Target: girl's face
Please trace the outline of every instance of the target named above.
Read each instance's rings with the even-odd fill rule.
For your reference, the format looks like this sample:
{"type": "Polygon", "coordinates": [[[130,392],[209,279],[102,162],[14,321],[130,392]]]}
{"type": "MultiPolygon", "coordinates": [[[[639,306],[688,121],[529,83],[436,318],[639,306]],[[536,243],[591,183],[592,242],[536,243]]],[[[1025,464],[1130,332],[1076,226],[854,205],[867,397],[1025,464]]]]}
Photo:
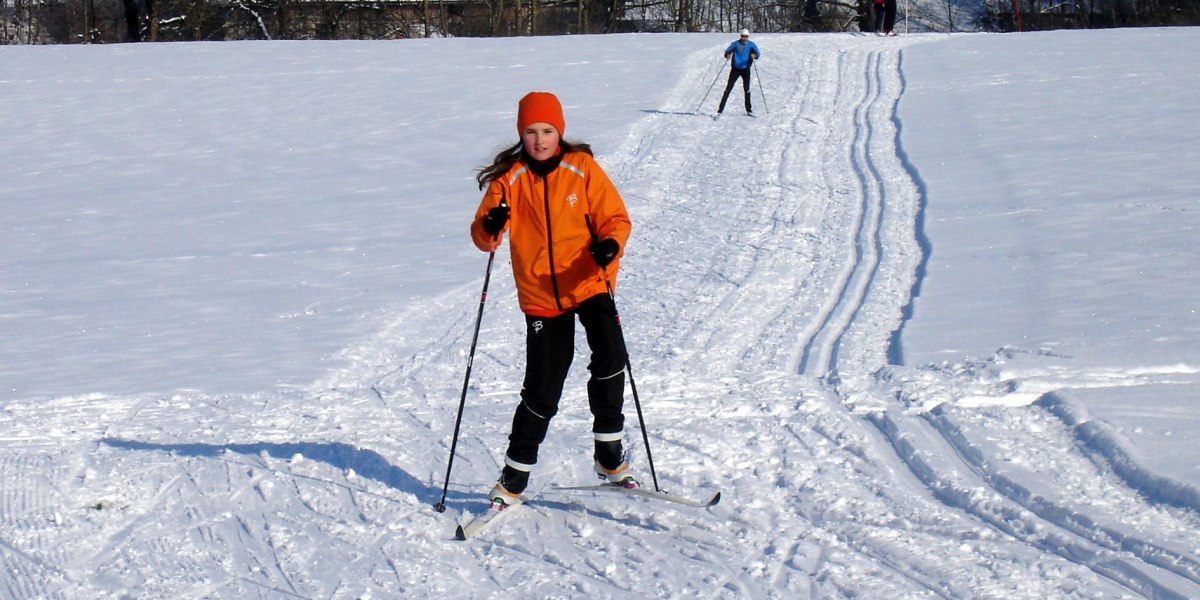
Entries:
{"type": "Polygon", "coordinates": [[[559,133],[552,125],[542,122],[537,122],[526,127],[521,136],[526,154],[536,161],[544,161],[554,156],[558,150],[560,139],[559,133]]]}

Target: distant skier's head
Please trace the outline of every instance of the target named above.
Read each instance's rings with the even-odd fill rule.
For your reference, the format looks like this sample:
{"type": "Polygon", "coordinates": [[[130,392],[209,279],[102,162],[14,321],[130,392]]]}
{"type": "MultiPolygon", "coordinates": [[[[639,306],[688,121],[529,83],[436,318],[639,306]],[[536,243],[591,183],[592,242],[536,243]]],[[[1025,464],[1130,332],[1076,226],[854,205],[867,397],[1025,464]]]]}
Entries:
{"type": "Polygon", "coordinates": [[[749,40],[750,34],[749,30],[747,29],[742,29],[740,32],[740,39],[744,42],[749,40]]]}
{"type": "Polygon", "coordinates": [[[556,155],[559,150],[559,145],[565,126],[561,105],[555,95],[547,92],[531,92],[520,100],[518,112],[517,127],[526,154],[531,158],[538,161],[545,161],[556,155]]]}

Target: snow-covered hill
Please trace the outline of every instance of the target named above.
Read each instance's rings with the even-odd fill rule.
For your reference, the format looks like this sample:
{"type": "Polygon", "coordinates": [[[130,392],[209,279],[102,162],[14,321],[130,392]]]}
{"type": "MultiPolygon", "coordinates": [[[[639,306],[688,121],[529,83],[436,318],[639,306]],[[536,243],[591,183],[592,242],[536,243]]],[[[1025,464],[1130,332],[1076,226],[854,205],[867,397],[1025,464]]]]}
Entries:
{"type": "MultiPolygon", "coordinates": [[[[0,240],[0,598],[476,598],[502,592],[531,597],[905,598],[1200,597],[1200,476],[1193,438],[1200,376],[1197,185],[1195,68],[1182,59],[1200,46],[1194,29],[1013,35],[761,35],[754,119],[734,107],[713,120],[728,35],[651,35],[389,42],[176,44],[99,47],[0,47],[0,240]],[[589,482],[590,434],[582,366],[573,371],[525,506],[479,540],[454,542],[453,529],[495,479],[523,368],[521,324],[504,249],[492,274],[445,514],[431,508],[440,497],[487,256],[470,246],[466,227],[479,198],[472,171],[513,140],[516,99],[533,88],[555,91],[566,104],[567,138],[590,142],[628,203],[635,225],[617,294],[659,484],[674,492],[722,489],[722,504],[707,510],[553,488],[589,482]]],[[[627,441],[645,481],[651,480],[640,430],[631,426],[627,441]]]]}

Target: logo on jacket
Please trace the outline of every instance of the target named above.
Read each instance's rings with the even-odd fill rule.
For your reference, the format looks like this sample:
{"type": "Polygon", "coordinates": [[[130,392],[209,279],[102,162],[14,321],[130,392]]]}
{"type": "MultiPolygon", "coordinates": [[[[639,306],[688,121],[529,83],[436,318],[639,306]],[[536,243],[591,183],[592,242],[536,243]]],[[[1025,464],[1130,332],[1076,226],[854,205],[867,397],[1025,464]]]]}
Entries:
{"type": "Polygon", "coordinates": [[[571,207],[573,208],[577,202],[578,198],[576,194],[573,193],[568,196],[566,200],[571,207]]]}

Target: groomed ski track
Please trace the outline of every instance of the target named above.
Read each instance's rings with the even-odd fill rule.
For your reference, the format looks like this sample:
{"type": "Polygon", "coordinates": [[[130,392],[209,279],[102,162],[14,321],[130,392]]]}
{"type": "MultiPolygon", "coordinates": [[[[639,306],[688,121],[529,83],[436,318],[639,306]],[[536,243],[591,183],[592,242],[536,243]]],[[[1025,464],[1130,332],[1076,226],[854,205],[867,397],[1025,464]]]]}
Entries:
{"type": "MultiPolygon", "coordinates": [[[[711,119],[724,77],[697,110],[715,66],[712,47],[688,56],[670,102],[650,110],[621,146],[598,154],[630,206],[635,227],[617,294],[660,484],[668,491],[723,489],[721,505],[705,510],[552,488],[587,481],[589,435],[581,353],[550,435],[526,505],[508,520],[470,543],[453,542],[454,526],[466,511],[477,511],[496,474],[523,364],[520,320],[504,251],[498,254],[445,514],[436,513],[480,283],[472,281],[428,306],[395,317],[388,329],[342,353],[353,364],[306,389],[238,397],[140,398],[81,397],[8,407],[28,428],[7,434],[27,445],[0,460],[6,482],[0,495],[0,598],[108,597],[103,589],[145,589],[163,597],[313,598],[392,597],[479,597],[516,590],[529,598],[933,598],[1200,598],[1200,510],[1194,490],[1181,483],[1173,499],[1149,498],[1139,487],[1150,475],[1063,396],[1048,394],[1029,407],[955,404],[962,397],[1002,396],[1011,384],[998,374],[1004,353],[934,368],[888,364],[903,353],[890,345],[910,303],[925,252],[919,227],[923,199],[917,171],[903,159],[896,108],[903,96],[903,49],[933,37],[773,36],[753,87],[756,118],[745,117],[734,98],[720,119],[711,119]],[[95,422],[97,440],[83,457],[61,444],[59,422],[95,422]],[[84,519],[56,513],[63,504],[78,505],[84,519]],[[208,433],[231,420],[245,430],[208,433]]],[[[645,456],[630,399],[627,442],[646,482],[645,456]]]]}
{"type": "MultiPolygon", "coordinates": [[[[904,84],[900,68],[902,43],[881,45],[869,37],[845,37],[830,45],[815,44],[809,39],[783,40],[774,51],[793,57],[781,74],[775,64],[767,94],[774,112],[746,120],[735,102],[714,124],[690,123],[665,144],[640,138],[633,161],[640,173],[683,176],[651,176],[644,193],[654,221],[667,235],[648,235],[649,253],[693,272],[684,285],[662,285],[663,306],[685,307],[660,326],[667,338],[673,318],[685,333],[651,354],[674,357],[692,369],[675,380],[694,382],[733,372],[740,383],[766,368],[799,376],[800,391],[792,409],[813,419],[806,426],[785,419],[771,427],[772,405],[760,402],[761,429],[736,426],[717,435],[722,440],[751,440],[745,456],[726,465],[754,465],[756,457],[778,457],[784,473],[774,511],[792,511],[815,529],[761,540],[760,564],[775,566],[768,581],[813,579],[802,586],[816,598],[854,594],[850,586],[840,587],[836,573],[852,573],[860,560],[882,570],[877,594],[958,597],[1059,596],[1080,591],[1048,574],[1043,590],[1007,590],[1002,571],[1063,560],[1062,569],[1112,594],[1164,598],[1188,598],[1198,592],[1195,513],[1149,503],[1107,473],[1102,451],[1099,468],[1073,444],[1071,429],[1047,414],[1031,427],[1013,426],[1006,410],[959,411],[926,398],[946,393],[940,382],[928,390],[909,380],[933,377],[886,364],[902,351],[889,345],[916,288],[924,251],[919,225],[922,199],[914,168],[904,162],[895,112],[904,84]],[[933,530],[978,527],[978,537],[998,546],[1017,545],[990,558],[995,571],[981,580],[945,574],[957,550],[933,530]],[[1136,520],[1177,519],[1184,539],[1141,539],[1136,520]],[[1051,466],[1035,473],[1016,470],[1008,453],[1023,448],[1045,448],[1048,439],[1058,441],[1049,455],[1018,461],[1031,467],[1049,458],[1051,466]],[[830,443],[867,464],[843,464],[814,450],[830,443]],[[1115,497],[1121,509],[1073,505],[1071,498],[1115,497]],[[942,503],[934,510],[914,511],[909,494],[942,503]],[[869,484],[854,492],[839,488],[838,479],[869,484]],[[899,536],[884,523],[898,517],[907,524],[899,536]],[[1105,486],[1103,492],[1072,491],[1083,483],[1105,486]],[[1006,438],[1000,448],[987,447],[996,436],[1006,438]],[[901,472],[891,474],[889,448],[901,472]],[[815,456],[792,457],[799,446],[815,456]],[[838,510],[848,503],[856,505],[849,516],[838,510]]],[[[713,392],[739,399],[778,397],[754,388],[713,392]]],[[[770,586],[735,588],[749,596],[770,595],[770,586]]],[[[748,522],[732,537],[746,539],[754,525],[748,522]]],[[[722,422],[720,401],[706,417],[722,422]]],[[[959,381],[974,393],[977,381],[959,381]]]]}

